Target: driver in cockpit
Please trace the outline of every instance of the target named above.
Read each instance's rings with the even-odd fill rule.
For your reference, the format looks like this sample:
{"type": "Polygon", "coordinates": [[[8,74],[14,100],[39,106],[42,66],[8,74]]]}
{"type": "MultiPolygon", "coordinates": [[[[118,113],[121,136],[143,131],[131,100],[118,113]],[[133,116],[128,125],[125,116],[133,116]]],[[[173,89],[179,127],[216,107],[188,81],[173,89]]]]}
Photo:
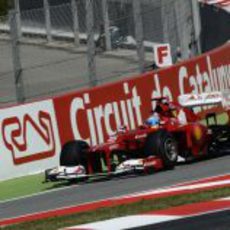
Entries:
{"type": "Polygon", "coordinates": [[[154,126],[158,126],[160,123],[160,118],[158,113],[157,112],[153,112],[151,116],[148,118],[147,119],[145,123],[146,123],[146,125],[153,127],[154,126]]]}

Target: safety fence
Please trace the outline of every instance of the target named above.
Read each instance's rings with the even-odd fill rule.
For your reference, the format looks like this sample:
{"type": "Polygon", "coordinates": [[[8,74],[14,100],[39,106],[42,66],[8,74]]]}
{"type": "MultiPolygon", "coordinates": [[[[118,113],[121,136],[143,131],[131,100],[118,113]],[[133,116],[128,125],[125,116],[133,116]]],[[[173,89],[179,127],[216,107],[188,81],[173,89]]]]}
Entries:
{"type": "Polygon", "coordinates": [[[10,103],[29,101],[42,96],[51,96],[88,86],[96,85],[117,80],[135,74],[149,70],[154,61],[153,54],[153,45],[157,43],[170,43],[174,62],[176,62],[177,54],[177,48],[180,47],[183,59],[199,54],[199,40],[200,30],[198,21],[199,9],[197,0],[86,0],[15,0],[15,11],[9,12],[8,16],[0,16],[0,48],[1,52],[0,71],[0,76],[7,76],[2,80],[0,106],[10,103]]]}

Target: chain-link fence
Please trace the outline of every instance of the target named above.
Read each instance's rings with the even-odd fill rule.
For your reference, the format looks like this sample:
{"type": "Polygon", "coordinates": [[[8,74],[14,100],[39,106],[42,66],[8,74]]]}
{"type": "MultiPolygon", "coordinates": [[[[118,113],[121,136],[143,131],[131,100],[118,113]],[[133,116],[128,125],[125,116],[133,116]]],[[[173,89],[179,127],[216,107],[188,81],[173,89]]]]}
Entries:
{"type": "MultiPolygon", "coordinates": [[[[1,36],[2,38],[0,41],[0,104],[5,103],[12,102],[10,101],[15,101],[16,96],[15,93],[15,86],[13,66],[12,55],[12,45],[9,39],[4,39],[8,37],[8,33],[6,37],[3,33],[1,36]]],[[[6,26],[6,22],[8,25],[8,19],[10,19],[6,16],[0,16],[0,21],[5,27],[5,29],[9,29],[6,26]]]]}
{"type": "MultiPolygon", "coordinates": [[[[152,48],[152,44],[147,42],[154,42],[159,43],[166,42],[170,42],[174,54],[177,46],[182,46],[182,51],[187,48],[187,46],[190,41],[195,39],[194,34],[192,0],[142,0],[140,2],[143,25],[143,35],[146,42],[146,47],[152,48]]],[[[67,40],[74,37],[74,14],[77,13],[78,19],[78,28],[80,33],[80,37],[83,42],[86,41],[86,34],[87,30],[86,25],[86,5],[87,1],[83,0],[65,1],[67,3],[58,4],[58,1],[49,1],[49,15],[48,15],[51,27],[49,32],[46,31],[46,11],[42,5],[40,8],[20,10],[22,31],[32,36],[39,35],[47,35],[47,33],[51,33],[53,39],[58,38],[62,38],[67,40]],[[75,2],[77,8],[74,8],[72,2],[75,2]]],[[[106,0],[108,7],[108,16],[112,42],[114,48],[119,45],[135,46],[135,32],[133,0],[106,0]]],[[[103,4],[103,0],[93,0],[94,22],[94,33],[98,36],[103,29],[104,21],[103,4]]],[[[24,0],[24,5],[31,5],[30,0],[24,0]]]]}
{"type": "Polygon", "coordinates": [[[15,10],[11,15],[11,21],[8,16],[0,17],[0,79],[1,83],[0,90],[1,99],[0,103],[17,102],[21,98],[28,100],[38,97],[52,95],[80,88],[84,86],[94,85],[130,76],[146,69],[153,61],[153,44],[158,43],[170,43],[174,60],[176,56],[177,48],[181,48],[182,58],[187,58],[191,47],[194,54],[198,53],[198,45],[199,27],[194,22],[194,10],[197,14],[198,7],[196,0],[35,0],[15,0],[15,10]],[[12,29],[12,16],[17,29],[12,29]]]}

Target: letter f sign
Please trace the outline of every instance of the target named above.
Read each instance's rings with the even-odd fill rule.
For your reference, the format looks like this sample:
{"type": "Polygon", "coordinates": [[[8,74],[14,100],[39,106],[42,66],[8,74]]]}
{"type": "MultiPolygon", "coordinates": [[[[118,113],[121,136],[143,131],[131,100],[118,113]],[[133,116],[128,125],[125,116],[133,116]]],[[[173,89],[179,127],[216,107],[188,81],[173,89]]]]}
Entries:
{"type": "Polygon", "coordinates": [[[169,44],[162,44],[158,45],[154,45],[154,54],[155,62],[158,67],[166,67],[172,65],[172,60],[170,46],[169,44]]]}

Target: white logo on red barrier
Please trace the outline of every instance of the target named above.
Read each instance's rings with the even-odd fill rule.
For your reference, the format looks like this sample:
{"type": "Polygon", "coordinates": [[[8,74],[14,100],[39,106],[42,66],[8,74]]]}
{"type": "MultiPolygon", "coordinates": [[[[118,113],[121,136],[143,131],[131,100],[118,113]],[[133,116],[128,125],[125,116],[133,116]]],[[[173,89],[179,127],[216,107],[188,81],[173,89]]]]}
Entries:
{"type": "Polygon", "coordinates": [[[15,114],[18,116],[10,116],[14,110],[9,108],[9,115],[2,120],[1,125],[2,141],[6,148],[11,152],[14,164],[17,165],[26,163],[47,158],[54,156],[56,152],[58,142],[56,126],[56,119],[54,113],[52,102],[46,101],[22,106],[16,109],[20,110],[18,114],[15,110],[15,114]]]}
{"type": "Polygon", "coordinates": [[[159,45],[154,45],[154,56],[155,62],[158,67],[165,67],[170,66],[172,65],[172,61],[170,45],[168,44],[157,44],[159,45]]]}
{"type": "Polygon", "coordinates": [[[105,142],[105,138],[104,134],[110,136],[114,135],[119,127],[123,125],[131,129],[133,129],[137,126],[142,124],[141,105],[142,103],[136,87],[131,88],[128,83],[123,83],[122,88],[121,86],[122,92],[121,94],[115,91],[112,93],[117,94],[117,101],[109,101],[106,103],[102,103],[98,105],[93,105],[89,92],[75,98],[71,102],[70,113],[71,121],[71,125],[73,128],[74,139],[82,139],[93,145],[105,142]],[[84,119],[83,129],[82,124],[78,123],[79,116],[83,115],[84,119]],[[123,100],[121,99],[118,98],[123,98],[123,100]]]}

